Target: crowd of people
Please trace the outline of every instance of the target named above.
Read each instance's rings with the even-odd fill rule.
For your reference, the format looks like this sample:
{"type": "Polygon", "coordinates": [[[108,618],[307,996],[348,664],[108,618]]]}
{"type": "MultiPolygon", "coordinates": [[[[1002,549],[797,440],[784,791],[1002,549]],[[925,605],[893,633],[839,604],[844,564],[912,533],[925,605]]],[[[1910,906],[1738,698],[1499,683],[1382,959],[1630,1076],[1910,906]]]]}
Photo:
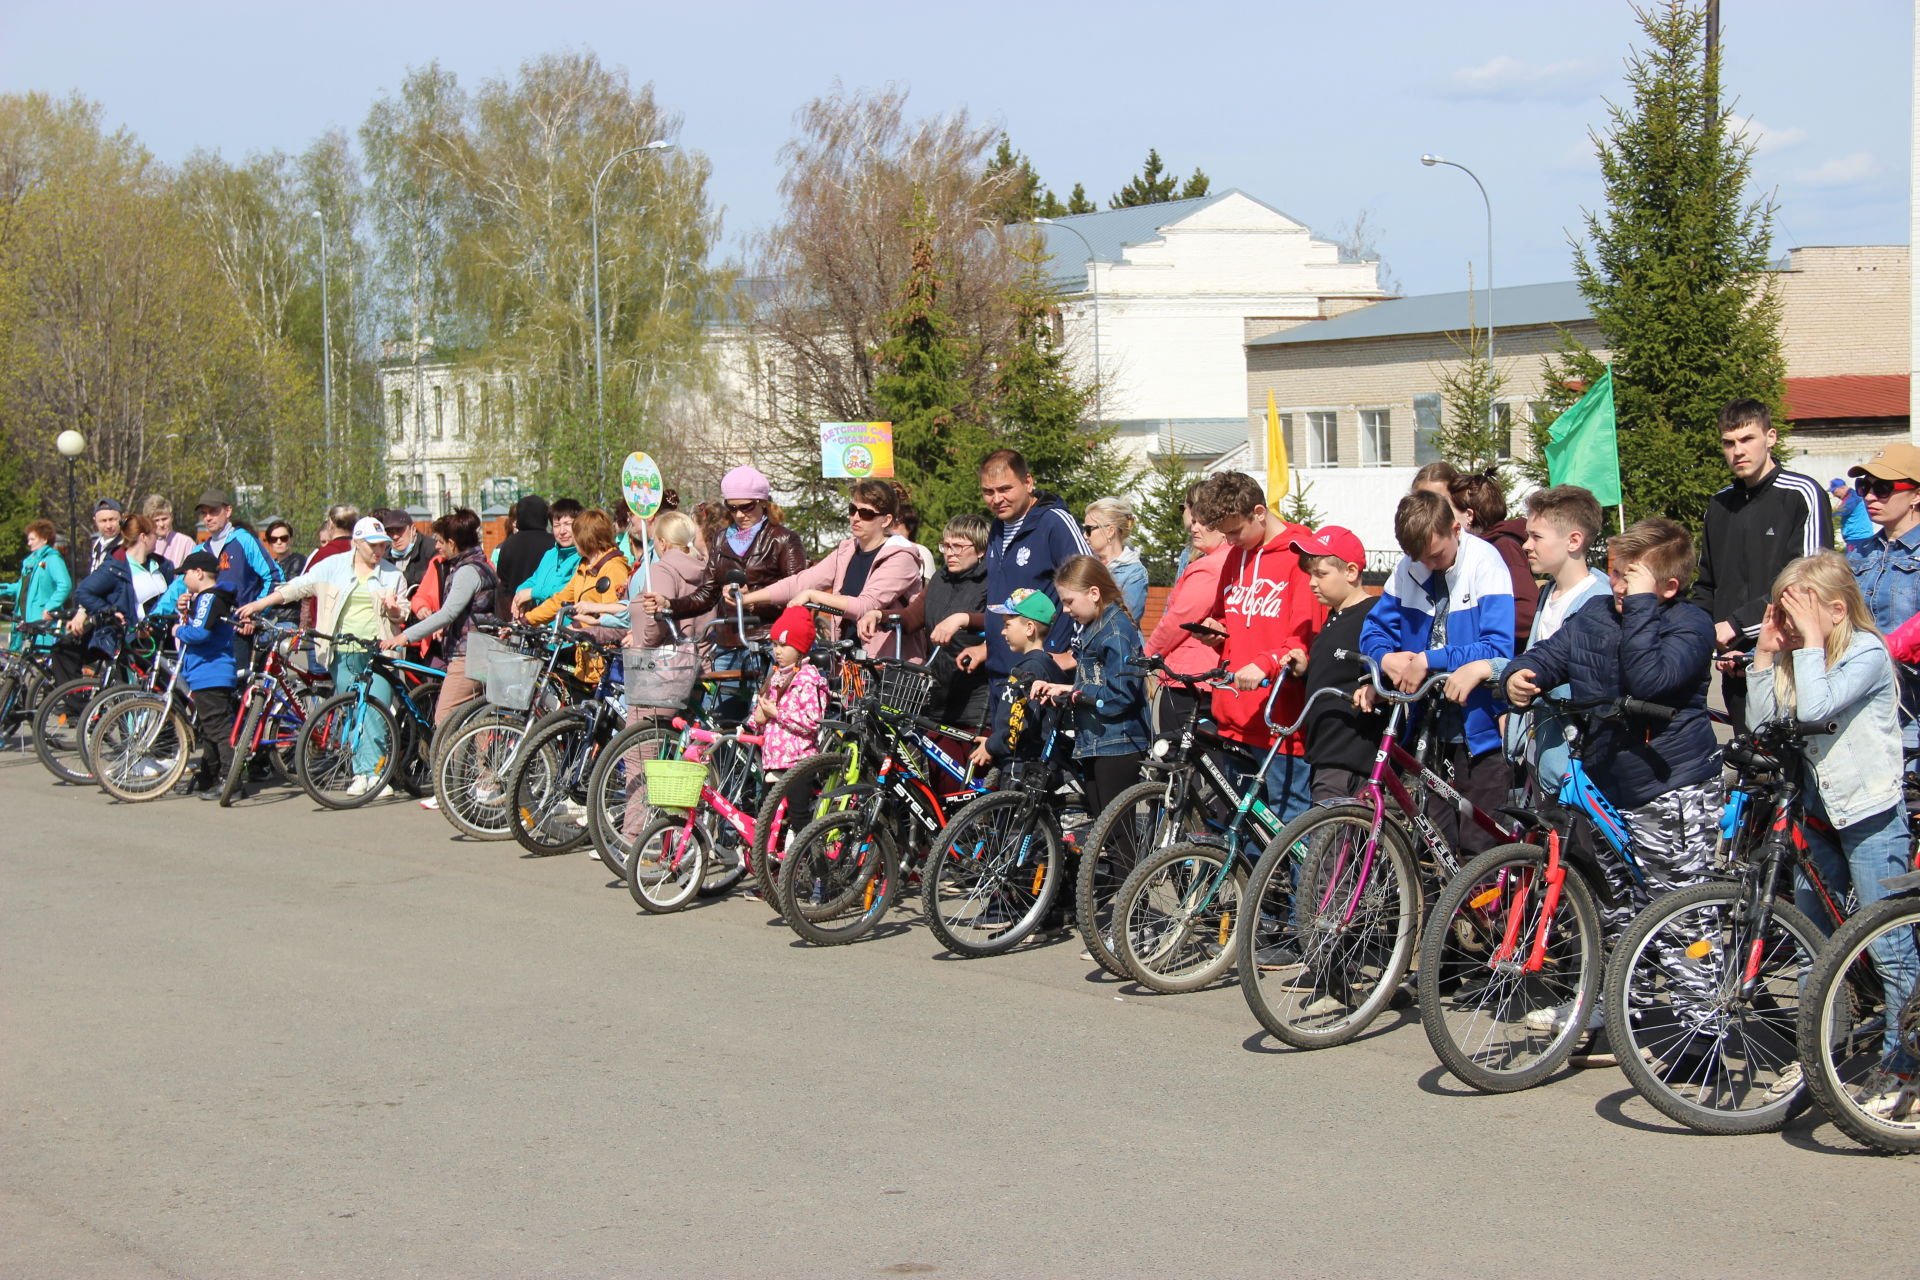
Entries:
{"type": "MultiPolygon", "coordinates": [[[[1736,400],[1717,423],[1732,482],[1708,502],[1699,539],[1671,519],[1643,519],[1605,540],[1606,564],[1592,564],[1604,517],[1592,493],[1566,484],[1535,491],[1511,514],[1498,478],[1436,463],[1421,469],[1393,517],[1400,558],[1375,595],[1360,538],[1341,525],[1312,529],[1285,521],[1252,477],[1228,471],[1191,486],[1184,509],[1192,541],[1153,628],[1143,636],[1148,575],[1130,541],[1135,512],[1124,498],[1101,498],[1077,516],[1041,488],[1017,451],[994,450],[979,465],[982,512],[957,515],[939,532],[937,560],[919,542],[910,490],[896,480],[860,479],[847,486],[846,535],[815,561],[783,519],[767,476],[746,465],[725,474],[719,502],[683,514],[675,494],[650,522],[569,499],[521,498],[508,536],[489,554],[472,510],[446,512],[424,533],[404,511],[330,508],[315,550],[301,557],[285,520],[254,532],[235,523],[228,494],[210,489],[195,504],[198,540],[175,528],[170,503],[152,496],[132,515],[111,499],[96,504],[87,574],[72,583],[47,521],[30,524],[21,580],[6,587],[23,622],[78,604],[53,650],[57,669],[75,673],[119,632],[95,624],[174,614],[208,754],[191,786],[208,793],[223,774],[232,687],[247,661],[247,621],[264,613],[400,651],[444,670],[436,721],[479,691],[465,667],[468,636],[485,619],[550,620],[567,607],[571,624],[642,649],[706,635],[717,667],[750,639],[773,641],[773,676],[752,707],[781,760],[807,754],[826,708],[826,687],[803,659],[817,640],[816,621],[877,653],[931,664],[945,722],[978,726],[977,764],[1016,752],[1009,717],[1034,701],[1067,721],[1089,816],[1138,778],[1156,723],[1177,723],[1198,695],[1145,677],[1142,654],[1185,676],[1224,669],[1207,709],[1220,735],[1265,752],[1275,724],[1295,723],[1309,693],[1338,687],[1271,756],[1263,798],[1283,822],[1317,801],[1350,796],[1371,770],[1383,719],[1364,655],[1401,692],[1446,674],[1433,726],[1462,796],[1489,813],[1507,803],[1518,773],[1550,796],[1566,766],[1565,737],[1551,717],[1522,734],[1520,712],[1545,691],[1582,701],[1630,696],[1678,711],[1668,723],[1606,722],[1585,741],[1584,766],[1629,825],[1651,888],[1677,889],[1702,877],[1724,789],[1708,702],[1714,676],[1736,729],[1779,715],[1836,720],[1839,730],[1810,747],[1813,859],[1827,881],[1869,904],[1910,863],[1901,743],[1915,747],[1920,684],[1895,662],[1920,658],[1920,448],[1893,444],[1827,487],[1776,462],[1777,437],[1763,404],[1736,400]],[[1828,491],[1844,498],[1838,551],[1828,491]]],[[[1490,836],[1442,804],[1430,816],[1466,852],[1486,847],[1490,836]]],[[[360,675],[369,651],[343,646],[320,652],[338,686],[360,675]]],[[[1884,956],[1890,982],[1914,983],[1920,955],[1884,956]]],[[[1821,904],[1802,888],[1801,906],[1818,920],[1821,904]]]]}

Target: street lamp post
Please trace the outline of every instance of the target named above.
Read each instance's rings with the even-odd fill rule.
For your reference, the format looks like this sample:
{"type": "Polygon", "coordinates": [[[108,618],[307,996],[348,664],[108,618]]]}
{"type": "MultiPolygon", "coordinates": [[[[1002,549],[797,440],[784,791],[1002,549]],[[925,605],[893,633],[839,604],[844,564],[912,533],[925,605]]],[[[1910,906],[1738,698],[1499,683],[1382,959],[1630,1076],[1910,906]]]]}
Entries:
{"type": "MultiPolygon", "coordinates": [[[[1482,182],[1472,170],[1463,165],[1432,154],[1423,154],[1420,162],[1427,167],[1442,165],[1456,168],[1468,175],[1480,190],[1486,208],[1487,240],[1486,282],[1487,288],[1487,359],[1490,377],[1493,369],[1494,340],[1493,244],[1494,240],[1493,221],[1490,199],[1482,182]]],[[[1490,421],[1495,416],[1491,399],[1489,409],[1490,421]]]]}
{"type": "Polygon", "coordinates": [[[75,486],[75,465],[87,446],[85,438],[78,430],[68,429],[58,433],[54,446],[67,461],[67,492],[69,553],[71,580],[77,583],[83,575],[80,571],[83,562],[79,559],[75,486]]]}
{"type": "Polygon", "coordinates": [[[319,229],[323,319],[323,415],[326,455],[324,468],[329,503],[336,497],[333,487],[333,427],[331,381],[331,341],[328,248],[324,215],[321,210],[315,209],[310,212],[319,229]]]}
{"type": "Polygon", "coordinates": [[[1097,277],[1095,271],[1095,255],[1089,239],[1076,227],[1050,218],[1034,218],[1033,223],[1053,227],[1069,232],[1080,239],[1088,254],[1086,272],[1092,299],[1096,396],[1096,413],[1101,425],[1105,426],[1104,405],[1104,380],[1101,361],[1100,301],[1097,277]]]}
{"type": "Polygon", "coordinates": [[[673,148],[674,142],[662,139],[617,152],[605,162],[595,179],[591,189],[590,210],[592,248],[596,416],[604,432],[604,369],[600,269],[598,201],[601,183],[616,162],[629,155],[646,152],[662,152],[673,148]]]}

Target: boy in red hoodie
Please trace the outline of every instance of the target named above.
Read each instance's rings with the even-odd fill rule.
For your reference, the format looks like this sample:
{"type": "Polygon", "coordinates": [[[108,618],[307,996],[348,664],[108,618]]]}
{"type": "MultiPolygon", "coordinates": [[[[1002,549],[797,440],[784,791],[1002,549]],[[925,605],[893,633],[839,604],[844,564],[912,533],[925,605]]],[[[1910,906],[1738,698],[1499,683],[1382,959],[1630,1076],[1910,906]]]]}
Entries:
{"type": "MultiPolygon", "coordinates": [[[[1234,672],[1235,689],[1215,691],[1213,713],[1221,735],[1263,750],[1273,742],[1263,714],[1270,691],[1260,685],[1279,676],[1288,652],[1309,649],[1326,616],[1291,544],[1297,538],[1312,538],[1312,530],[1285,521],[1267,508],[1261,486],[1245,473],[1225,472],[1208,479],[1195,494],[1191,505],[1194,520],[1221,534],[1228,543],[1212,625],[1222,632],[1223,665],[1234,672]]],[[[1311,802],[1309,764],[1304,755],[1303,735],[1295,734],[1282,746],[1265,778],[1266,804],[1285,822],[1306,809],[1311,802]]],[[[1297,720],[1305,697],[1303,682],[1283,688],[1273,709],[1275,721],[1285,726],[1297,720]]]]}

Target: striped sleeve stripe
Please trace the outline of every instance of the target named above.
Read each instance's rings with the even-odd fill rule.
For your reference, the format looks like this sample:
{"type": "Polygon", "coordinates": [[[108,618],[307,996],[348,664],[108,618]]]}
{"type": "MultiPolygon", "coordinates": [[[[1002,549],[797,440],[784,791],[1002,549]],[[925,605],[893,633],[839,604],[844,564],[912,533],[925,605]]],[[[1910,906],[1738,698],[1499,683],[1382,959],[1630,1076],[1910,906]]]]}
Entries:
{"type": "Polygon", "coordinates": [[[1065,522],[1077,550],[1076,554],[1089,555],[1093,554],[1079,522],[1067,511],[1061,508],[1051,508],[1050,513],[1065,522]]]}
{"type": "Polygon", "coordinates": [[[1816,481],[1798,473],[1783,472],[1776,480],[1776,487],[1784,488],[1796,494],[1805,502],[1807,510],[1803,526],[1802,555],[1811,555],[1821,551],[1819,501],[1820,489],[1816,481]]]}

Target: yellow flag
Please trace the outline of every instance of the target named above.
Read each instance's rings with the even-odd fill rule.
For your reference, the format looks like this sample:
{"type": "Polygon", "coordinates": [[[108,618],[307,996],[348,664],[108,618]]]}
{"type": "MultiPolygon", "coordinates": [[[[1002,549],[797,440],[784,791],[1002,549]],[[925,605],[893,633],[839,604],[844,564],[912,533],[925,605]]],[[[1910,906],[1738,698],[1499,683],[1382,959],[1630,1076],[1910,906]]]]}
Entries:
{"type": "Polygon", "coordinates": [[[1267,475],[1266,492],[1267,504],[1271,507],[1288,493],[1289,460],[1276,409],[1273,391],[1269,389],[1267,411],[1267,475]]]}

